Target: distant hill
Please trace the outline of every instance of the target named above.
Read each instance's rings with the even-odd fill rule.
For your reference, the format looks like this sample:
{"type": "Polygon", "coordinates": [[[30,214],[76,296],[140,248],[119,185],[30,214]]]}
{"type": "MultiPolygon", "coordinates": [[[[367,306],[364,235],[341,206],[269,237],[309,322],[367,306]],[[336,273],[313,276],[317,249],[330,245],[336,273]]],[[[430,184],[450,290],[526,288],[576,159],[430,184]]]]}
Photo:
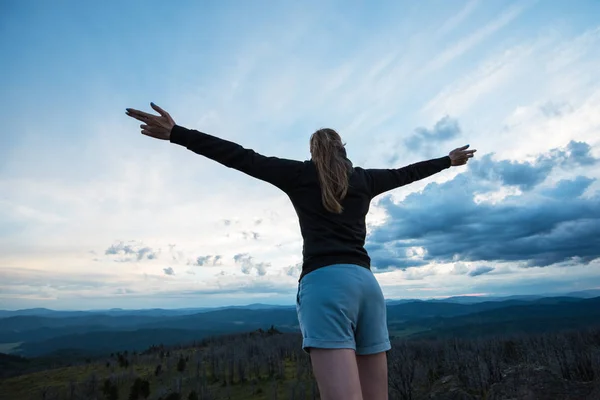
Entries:
{"type": "Polygon", "coordinates": [[[295,309],[295,305],[274,305],[256,303],[248,305],[236,306],[208,307],[198,308],[162,309],[158,308],[146,309],[126,309],[116,308],[104,310],[70,311],[53,310],[44,308],[40,308],[16,310],[0,310],[0,319],[5,318],[21,316],[38,316],[52,318],[82,317],[95,315],[116,316],[131,316],[129,315],[152,317],[159,317],[180,316],[227,309],[247,309],[252,310],[275,309],[295,309]]]}
{"type": "Polygon", "coordinates": [[[100,331],[77,334],[66,335],[42,341],[25,343],[21,347],[21,355],[29,357],[35,357],[43,355],[50,355],[60,349],[62,351],[68,350],[76,354],[101,355],[121,351],[142,351],[153,345],[165,345],[188,344],[207,337],[221,335],[229,332],[209,331],[200,331],[180,329],[140,329],[128,331],[100,331]]]}
{"type": "Polygon", "coordinates": [[[440,316],[428,318],[415,319],[402,323],[390,323],[390,330],[397,332],[408,332],[404,337],[413,338],[441,339],[454,337],[465,338],[480,337],[484,336],[529,333],[540,333],[556,331],[567,329],[579,329],[587,327],[600,326],[600,297],[588,299],[581,299],[575,302],[572,298],[558,299],[543,299],[534,303],[507,306],[449,318],[440,316]]]}
{"type": "MultiPolygon", "coordinates": [[[[139,314],[123,314],[128,310],[112,310],[112,314],[87,312],[71,314],[67,317],[26,315],[3,318],[0,324],[0,344],[6,344],[5,351],[30,356],[49,354],[61,349],[97,354],[109,349],[140,349],[155,344],[177,343],[196,340],[213,335],[265,329],[273,325],[283,332],[297,332],[299,328],[295,307],[286,306],[269,308],[265,305],[256,304],[251,306],[204,310],[188,309],[179,314],[175,311],[160,315],[163,310],[144,310],[139,314]]],[[[470,303],[414,300],[397,303],[387,302],[388,325],[392,336],[415,338],[471,337],[497,333],[546,332],[567,328],[590,326],[600,320],[600,297],[590,299],[571,297],[548,297],[550,298],[497,300],[470,303]]]]}

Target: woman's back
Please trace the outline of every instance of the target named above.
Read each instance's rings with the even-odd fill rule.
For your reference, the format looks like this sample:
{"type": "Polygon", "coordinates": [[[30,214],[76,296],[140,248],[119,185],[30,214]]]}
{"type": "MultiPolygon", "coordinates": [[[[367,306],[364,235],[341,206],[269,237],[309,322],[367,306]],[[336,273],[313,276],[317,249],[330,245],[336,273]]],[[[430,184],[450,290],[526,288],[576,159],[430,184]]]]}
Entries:
{"type": "Polygon", "coordinates": [[[354,168],[349,177],[349,187],[346,195],[340,202],[344,210],[339,214],[328,211],[323,205],[320,185],[315,164],[311,161],[306,161],[303,166],[297,179],[297,185],[287,192],[298,216],[303,240],[303,267],[300,279],[307,273],[324,266],[335,263],[345,263],[356,264],[369,268],[370,264],[370,259],[364,247],[366,232],[366,226],[365,219],[369,209],[371,197],[365,170],[361,168],[354,168]]]}

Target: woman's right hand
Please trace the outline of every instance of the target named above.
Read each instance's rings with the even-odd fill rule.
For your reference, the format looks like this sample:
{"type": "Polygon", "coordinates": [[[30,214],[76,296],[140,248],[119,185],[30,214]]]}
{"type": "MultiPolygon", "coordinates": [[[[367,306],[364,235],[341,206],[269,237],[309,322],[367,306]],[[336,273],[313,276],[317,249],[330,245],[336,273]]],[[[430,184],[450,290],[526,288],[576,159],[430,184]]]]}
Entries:
{"type": "Polygon", "coordinates": [[[452,150],[449,154],[451,161],[451,166],[458,166],[467,164],[468,159],[473,157],[476,151],[475,149],[471,150],[465,150],[470,146],[465,144],[465,146],[452,150]]]}
{"type": "Polygon", "coordinates": [[[146,124],[140,126],[142,134],[158,139],[165,140],[169,140],[171,131],[176,124],[172,117],[168,113],[158,106],[151,102],[151,107],[161,115],[157,116],[134,109],[128,107],[125,114],[146,124]]]}

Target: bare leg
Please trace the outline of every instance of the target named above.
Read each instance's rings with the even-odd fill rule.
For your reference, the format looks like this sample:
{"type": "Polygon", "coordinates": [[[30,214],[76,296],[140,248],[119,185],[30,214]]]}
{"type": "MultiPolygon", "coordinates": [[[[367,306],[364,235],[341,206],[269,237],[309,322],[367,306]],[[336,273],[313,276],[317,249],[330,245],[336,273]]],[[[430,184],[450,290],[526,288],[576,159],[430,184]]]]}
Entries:
{"type": "Polygon", "coordinates": [[[362,395],[364,399],[375,400],[388,400],[388,378],[387,359],[385,351],[380,353],[369,355],[357,355],[356,359],[359,375],[360,383],[362,390],[362,395]]]}
{"type": "Polygon", "coordinates": [[[325,349],[311,348],[310,353],[313,371],[318,384],[321,400],[363,400],[356,358],[354,349],[325,349]]]}

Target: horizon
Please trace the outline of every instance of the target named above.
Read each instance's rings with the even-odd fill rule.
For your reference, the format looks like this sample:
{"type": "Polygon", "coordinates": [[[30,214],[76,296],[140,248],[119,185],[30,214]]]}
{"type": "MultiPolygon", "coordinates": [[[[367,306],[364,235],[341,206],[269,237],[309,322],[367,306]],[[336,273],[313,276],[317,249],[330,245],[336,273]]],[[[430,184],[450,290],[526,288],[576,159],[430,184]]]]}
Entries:
{"type": "MultiPolygon", "coordinates": [[[[119,307],[91,309],[69,309],[67,308],[55,309],[43,307],[37,307],[21,309],[0,309],[1,311],[13,312],[35,310],[37,309],[60,312],[90,312],[113,311],[136,311],[159,310],[192,310],[211,309],[234,308],[240,308],[254,306],[291,307],[295,307],[295,303],[285,304],[256,302],[258,303],[228,304],[216,306],[198,307],[188,307],[166,308],[159,307],[137,308],[125,308],[119,307]]],[[[471,297],[481,299],[485,302],[485,299],[507,299],[515,297],[533,297],[542,298],[561,297],[588,292],[598,292],[598,296],[591,297],[600,297],[600,287],[594,287],[574,292],[536,293],[516,295],[505,295],[493,296],[486,294],[459,294],[451,296],[441,296],[421,298],[386,298],[385,302],[404,301],[440,301],[458,298],[466,298],[471,297]]]]}
{"type": "Polygon", "coordinates": [[[60,4],[5,2],[0,7],[0,50],[11,57],[0,66],[0,108],[5,125],[0,147],[0,309],[64,308],[100,309],[199,308],[258,303],[294,304],[302,257],[302,243],[296,214],[287,197],[274,187],[206,159],[179,146],[140,135],[138,125],[124,114],[126,106],[149,111],[151,101],[168,111],[179,125],[205,131],[266,155],[302,160],[309,159],[308,138],[318,127],[332,127],[342,134],[350,160],[364,168],[394,168],[443,155],[466,143],[479,151],[466,167],[453,168],[375,198],[368,215],[366,248],[386,299],[427,298],[485,294],[498,297],[536,293],[566,293],[600,287],[600,51],[600,2],[479,1],[436,2],[382,1],[374,5],[334,1],[285,4],[264,0],[250,4],[205,4],[196,2],[124,4],[115,9],[98,4],[67,1],[60,4]]]}

